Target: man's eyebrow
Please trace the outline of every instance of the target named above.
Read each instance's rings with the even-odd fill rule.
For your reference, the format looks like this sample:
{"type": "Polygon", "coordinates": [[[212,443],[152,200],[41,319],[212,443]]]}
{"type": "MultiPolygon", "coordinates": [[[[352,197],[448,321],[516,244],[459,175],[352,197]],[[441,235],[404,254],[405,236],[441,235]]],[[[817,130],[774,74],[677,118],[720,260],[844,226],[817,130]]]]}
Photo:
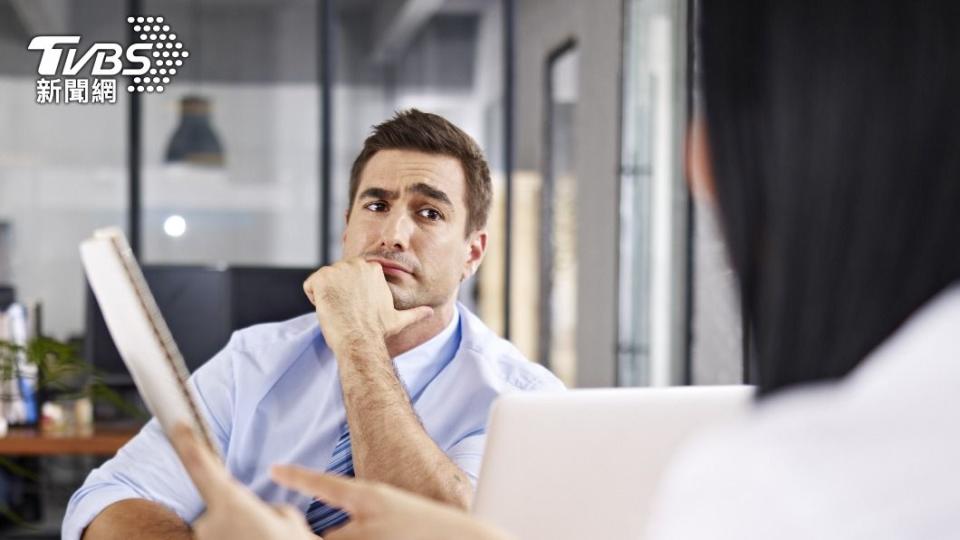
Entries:
{"type": "Polygon", "coordinates": [[[453,207],[453,203],[452,202],[445,192],[430,185],[422,182],[411,185],[408,189],[413,192],[418,193],[430,198],[440,201],[448,206],[453,207]]]}
{"type": "Polygon", "coordinates": [[[359,199],[369,198],[389,200],[394,200],[399,198],[399,194],[398,192],[377,187],[366,188],[359,196],[359,199]]]}

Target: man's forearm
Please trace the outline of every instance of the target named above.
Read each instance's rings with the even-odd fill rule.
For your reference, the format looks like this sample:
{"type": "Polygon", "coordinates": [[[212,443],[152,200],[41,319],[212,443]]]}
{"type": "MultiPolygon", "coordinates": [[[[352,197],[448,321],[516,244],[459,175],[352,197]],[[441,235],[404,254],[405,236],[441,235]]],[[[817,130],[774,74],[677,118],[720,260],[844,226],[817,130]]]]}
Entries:
{"type": "Polygon", "coordinates": [[[357,476],[364,479],[381,481],[433,499],[465,509],[469,507],[472,497],[472,484],[466,475],[435,443],[425,431],[411,404],[405,388],[397,375],[386,348],[380,339],[353,343],[337,353],[340,367],[340,374],[351,437],[354,466],[357,476]]]}
{"type": "Polygon", "coordinates": [[[96,516],[84,532],[81,540],[145,540],[149,539],[188,540],[192,538],[191,528],[177,514],[161,504],[141,499],[129,499],[113,503],[96,516]]]}

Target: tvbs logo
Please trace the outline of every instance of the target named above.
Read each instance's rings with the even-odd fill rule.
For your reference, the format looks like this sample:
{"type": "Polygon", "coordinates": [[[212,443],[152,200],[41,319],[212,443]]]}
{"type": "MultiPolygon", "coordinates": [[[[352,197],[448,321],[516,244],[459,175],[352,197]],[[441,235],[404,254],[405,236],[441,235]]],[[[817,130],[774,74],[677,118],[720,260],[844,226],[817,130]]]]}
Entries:
{"type": "MultiPolygon", "coordinates": [[[[38,93],[43,81],[45,89],[60,79],[49,80],[45,77],[74,77],[89,66],[90,76],[99,78],[122,76],[132,77],[131,84],[126,88],[130,92],[163,92],[165,86],[175,76],[189,54],[169,25],[164,23],[164,18],[159,16],[127,17],[127,22],[140,39],[125,47],[117,43],[95,42],[84,51],[80,45],[81,35],[44,35],[34,37],[28,45],[28,49],[42,52],[37,70],[41,78],[38,82],[38,93]]],[[[105,82],[104,78],[93,82],[105,82]]],[[[64,83],[72,82],[67,78],[64,83]]]]}
{"type": "Polygon", "coordinates": [[[62,36],[35,36],[28,45],[28,50],[42,50],[38,71],[41,76],[54,76],[60,74],[67,76],[75,76],[93,59],[91,76],[142,75],[149,71],[151,63],[150,52],[153,48],[153,43],[139,43],[131,45],[126,49],[125,56],[128,62],[138,66],[125,68],[123,63],[124,49],[117,43],[95,43],[77,60],[78,49],[74,47],[63,49],[62,45],[78,45],[82,36],[74,35],[64,35],[62,36]],[[66,61],[62,63],[63,53],[66,49],[66,61]]]}

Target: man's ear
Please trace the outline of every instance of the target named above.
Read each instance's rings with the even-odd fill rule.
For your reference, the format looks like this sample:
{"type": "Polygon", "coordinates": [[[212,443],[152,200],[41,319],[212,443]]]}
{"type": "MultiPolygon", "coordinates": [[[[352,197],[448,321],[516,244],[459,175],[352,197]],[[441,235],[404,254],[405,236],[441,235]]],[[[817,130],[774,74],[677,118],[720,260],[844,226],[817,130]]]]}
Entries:
{"type": "Polygon", "coordinates": [[[488,235],[486,229],[480,229],[470,233],[467,246],[467,255],[461,277],[461,281],[465,281],[475,274],[485,255],[488,235]]]}
{"type": "Polygon", "coordinates": [[[695,198],[711,204],[715,204],[715,187],[706,121],[702,116],[697,116],[690,123],[686,139],[686,156],[687,176],[690,188],[695,198]]]}

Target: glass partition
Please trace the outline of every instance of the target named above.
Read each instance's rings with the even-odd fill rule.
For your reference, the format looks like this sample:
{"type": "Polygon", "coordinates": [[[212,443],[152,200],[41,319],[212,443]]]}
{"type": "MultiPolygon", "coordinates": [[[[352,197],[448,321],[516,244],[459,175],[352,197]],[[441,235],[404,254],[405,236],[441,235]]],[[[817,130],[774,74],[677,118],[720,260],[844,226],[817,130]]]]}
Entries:
{"type": "Polygon", "coordinates": [[[119,0],[89,0],[81,4],[73,2],[46,3],[43,10],[29,2],[3,2],[0,6],[0,179],[0,285],[12,286],[19,302],[44,304],[43,331],[61,340],[80,335],[84,328],[83,309],[85,288],[77,245],[96,228],[108,226],[126,227],[127,189],[127,130],[128,94],[118,88],[113,102],[90,103],[91,76],[88,68],[81,71],[74,80],[85,81],[87,102],[67,101],[66,78],[59,75],[41,77],[38,73],[41,52],[26,49],[33,35],[80,35],[83,50],[93,42],[126,43],[125,1],[119,0]],[[58,92],[45,95],[58,100],[39,103],[38,80],[55,81],[50,88],[60,87],[58,92]]]}
{"type": "Polygon", "coordinates": [[[179,70],[174,81],[159,92],[142,94],[143,164],[142,261],[152,263],[306,266],[318,264],[320,217],[320,89],[317,58],[321,39],[317,1],[232,3],[213,0],[145,1],[144,13],[163,14],[183,45],[180,55],[160,58],[161,62],[180,62],[166,68],[179,70]]]}
{"type": "Polygon", "coordinates": [[[618,384],[625,386],[675,384],[683,381],[686,361],[687,296],[688,272],[688,194],[683,175],[683,134],[686,126],[687,76],[687,2],[680,0],[627,0],[625,5],[620,213],[618,367],[618,384]]]}

